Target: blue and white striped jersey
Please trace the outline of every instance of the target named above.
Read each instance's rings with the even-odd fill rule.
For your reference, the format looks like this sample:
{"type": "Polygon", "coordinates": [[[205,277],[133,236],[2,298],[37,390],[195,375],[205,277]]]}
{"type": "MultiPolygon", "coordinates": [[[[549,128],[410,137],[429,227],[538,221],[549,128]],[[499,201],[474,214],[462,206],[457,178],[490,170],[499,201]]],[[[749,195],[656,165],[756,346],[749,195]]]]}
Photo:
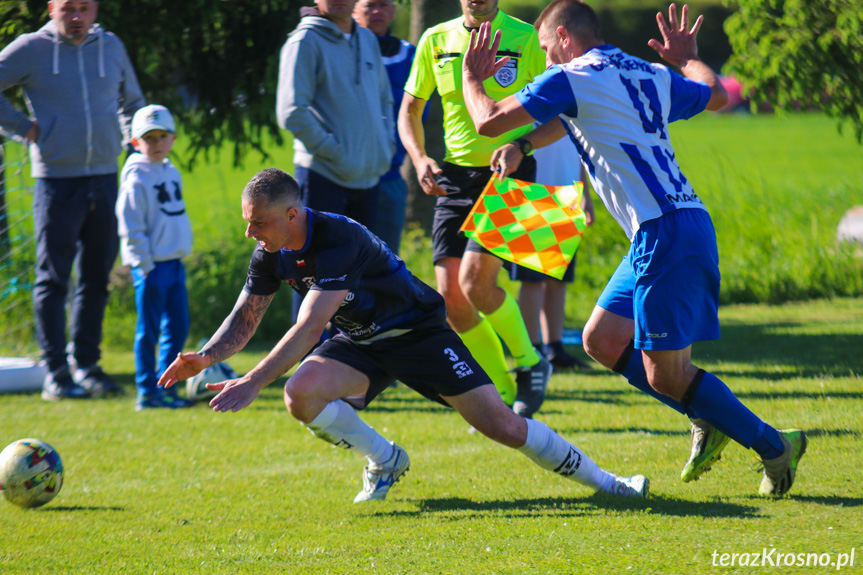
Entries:
{"type": "Polygon", "coordinates": [[[669,139],[668,124],[679,119],[687,119],[704,110],[710,98],[710,88],[704,84],[686,79],[662,65],[650,63],[625,53],[609,44],[592,49],[568,63],[551,67],[514,96],[537,121],[544,123],[560,115],[590,177],[592,185],[608,210],[623,228],[630,240],[642,223],[679,208],[705,208],[679,167],[669,139]]]}

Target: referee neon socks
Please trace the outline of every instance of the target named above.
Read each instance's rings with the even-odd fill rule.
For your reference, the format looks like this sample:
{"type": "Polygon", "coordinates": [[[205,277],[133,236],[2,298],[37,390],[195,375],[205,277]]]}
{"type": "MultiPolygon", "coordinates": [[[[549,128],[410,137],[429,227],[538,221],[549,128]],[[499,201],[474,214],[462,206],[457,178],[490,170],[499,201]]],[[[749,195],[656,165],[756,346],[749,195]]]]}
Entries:
{"type": "Polygon", "coordinates": [[[517,367],[528,367],[536,365],[541,359],[531,341],[517,302],[510,294],[505,292],[505,299],[501,306],[492,313],[484,315],[496,332],[504,342],[512,355],[517,367]]]}
{"type": "Polygon", "coordinates": [[[458,334],[473,356],[490,378],[506,404],[511,406],[515,400],[516,394],[516,383],[508,369],[500,340],[490,322],[480,316],[480,324],[467,331],[458,334]]]}

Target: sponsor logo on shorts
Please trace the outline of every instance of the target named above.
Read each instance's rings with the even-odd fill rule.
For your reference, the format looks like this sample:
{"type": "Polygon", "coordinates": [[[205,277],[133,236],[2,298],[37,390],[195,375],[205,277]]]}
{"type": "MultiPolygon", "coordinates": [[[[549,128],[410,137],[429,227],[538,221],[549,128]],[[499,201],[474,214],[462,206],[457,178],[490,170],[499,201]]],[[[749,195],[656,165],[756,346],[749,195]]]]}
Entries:
{"type": "Polygon", "coordinates": [[[452,364],[452,367],[459,379],[474,373],[469,365],[464,361],[460,360],[459,356],[450,348],[446,348],[443,350],[452,364]]]}
{"type": "Polygon", "coordinates": [[[653,339],[655,339],[664,338],[668,336],[667,332],[664,332],[660,334],[654,333],[647,333],[647,337],[653,339]]]}

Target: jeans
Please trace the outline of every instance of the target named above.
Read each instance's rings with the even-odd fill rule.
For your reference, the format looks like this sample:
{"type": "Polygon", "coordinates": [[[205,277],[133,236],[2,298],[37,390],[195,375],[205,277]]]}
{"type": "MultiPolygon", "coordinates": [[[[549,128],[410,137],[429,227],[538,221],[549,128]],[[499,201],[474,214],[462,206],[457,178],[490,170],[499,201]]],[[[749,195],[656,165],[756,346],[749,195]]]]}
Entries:
{"type": "Polygon", "coordinates": [[[355,189],[344,187],[307,168],[296,166],[295,171],[295,176],[301,191],[303,203],[307,207],[317,210],[347,216],[370,229],[374,228],[377,213],[379,189],[377,185],[371,188],[355,189]]]}
{"type": "Polygon", "coordinates": [[[159,262],[155,262],[155,267],[145,277],[140,268],[132,268],[132,274],[138,317],[134,345],[134,350],[136,365],[136,384],[139,395],[151,396],[156,393],[158,379],[183,349],[189,330],[190,325],[185,269],[181,259],[159,262]],[[157,342],[159,347],[158,370],[156,363],[156,348],[157,342]]]}
{"type": "Polygon", "coordinates": [[[405,223],[408,188],[404,179],[400,177],[379,181],[380,194],[378,200],[378,209],[376,223],[372,230],[376,235],[386,243],[393,252],[397,254],[399,250],[402,232],[405,223]]]}
{"type": "Polygon", "coordinates": [[[36,332],[49,371],[54,375],[68,368],[66,353],[66,301],[73,264],[77,281],[71,307],[71,353],[79,367],[89,367],[99,362],[103,320],[108,296],[109,275],[119,250],[119,242],[115,209],[118,191],[117,173],[103,175],[66,178],[40,178],[36,180],[33,207],[36,241],[36,265],[33,298],[36,332]]]}

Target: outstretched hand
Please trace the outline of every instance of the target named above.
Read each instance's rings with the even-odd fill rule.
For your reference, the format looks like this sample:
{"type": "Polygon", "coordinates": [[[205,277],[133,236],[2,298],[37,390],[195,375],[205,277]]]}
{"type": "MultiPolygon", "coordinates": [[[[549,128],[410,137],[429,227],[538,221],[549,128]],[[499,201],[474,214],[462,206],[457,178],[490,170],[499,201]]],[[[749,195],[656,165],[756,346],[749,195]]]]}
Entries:
{"type": "Polygon", "coordinates": [[[222,412],[231,411],[236,412],[251,404],[260,392],[260,388],[245,378],[238,378],[215,383],[210,383],[206,384],[207,388],[214,391],[220,391],[218,395],[212,399],[209,403],[213,410],[222,412]]]}
{"type": "Polygon", "coordinates": [[[495,61],[501,39],[501,30],[495,32],[493,42],[491,36],[491,26],[490,22],[483,22],[478,30],[471,30],[470,41],[463,60],[463,73],[473,75],[481,82],[495,75],[510,59],[509,55],[495,61]]]}
{"type": "Polygon", "coordinates": [[[676,67],[681,68],[690,60],[697,59],[697,50],[696,37],[703,21],[703,16],[698,17],[691,30],[687,31],[689,19],[688,12],[688,4],[683,6],[679,24],[678,22],[676,5],[672,3],[669,7],[669,18],[667,23],[662,13],[657,13],[656,20],[663,39],[662,43],[655,39],[648,40],[648,45],[653,49],[665,60],[676,67]]]}
{"type": "Polygon", "coordinates": [[[159,380],[158,385],[164,387],[169,388],[178,382],[194,376],[209,366],[208,360],[199,354],[194,352],[189,353],[180,353],[177,357],[165,371],[159,380]]]}

